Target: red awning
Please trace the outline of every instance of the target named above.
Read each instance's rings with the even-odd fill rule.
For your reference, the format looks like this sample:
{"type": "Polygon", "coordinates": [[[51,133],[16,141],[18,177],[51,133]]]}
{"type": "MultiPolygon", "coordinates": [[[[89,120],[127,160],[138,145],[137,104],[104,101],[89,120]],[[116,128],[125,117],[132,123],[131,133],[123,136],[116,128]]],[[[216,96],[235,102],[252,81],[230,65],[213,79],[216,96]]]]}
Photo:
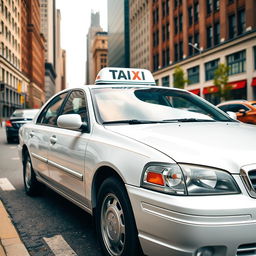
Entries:
{"type": "Polygon", "coordinates": [[[253,78],[251,85],[252,86],[256,86],[256,78],[253,78]]]}
{"type": "Polygon", "coordinates": [[[238,89],[242,89],[242,88],[246,87],[246,80],[240,80],[242,81],[237,81],[228,83],[228,86],[229,84],[232,88],[232,90],[238,89]]]}
{"type": "MultiPolygon", "coordinates": [[[[241,89],[245,87],[246,87],[246,80],[239,80],[241,81],[236,81],[228,83],[227,85],[232,87],[231,88],[232,90],[241,89]]],[[[209,94],[218,92],[218,88],[215,86],[211,86],[209,87],[205,87],[203,90],[203,94],[209,94]]],[[[256,78],[254,79],[256,80],[256,78]]],[[[254,82],[256,83],[256,81],[254,82]]],[[[254,85],[256,86],[256,84],[254,85]]]]}
{"type": "Polygon", "coordinates": [[[194,90],[190,90],[188,91],[194,94],[199,95],[200,95],[200,89],[192,89],[194,90]]]}
{"type": "Polygon", "coordinates": [[[208,87],[205,87],[203,90],[203,94],[210,94],[218,92],[218,87],[216,86],[212,86],[208,87]]]}

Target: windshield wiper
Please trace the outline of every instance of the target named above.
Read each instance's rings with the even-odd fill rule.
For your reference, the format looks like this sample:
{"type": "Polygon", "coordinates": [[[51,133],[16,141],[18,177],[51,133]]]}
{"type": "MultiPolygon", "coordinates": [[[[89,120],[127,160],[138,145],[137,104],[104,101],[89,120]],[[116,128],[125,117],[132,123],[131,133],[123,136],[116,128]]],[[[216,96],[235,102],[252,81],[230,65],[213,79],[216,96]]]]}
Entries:
{"type": "Polygon", "coordinates": [[[216,120],[212,119],[205,119],[189,118],[181,118],[179,119],[167,119],[162,121],[167,122],[216,122],[216,120]]]}
{"type": "Polygon", "coordinates": [[[161,123],[165,123],[165,121],[158,121],[142,120],[132,119],[130,120],[123,120],[107,121],[103,122],[103,124],[113,124],[126,123],[131,125],[136,124],[148,124],[161,123]]]}

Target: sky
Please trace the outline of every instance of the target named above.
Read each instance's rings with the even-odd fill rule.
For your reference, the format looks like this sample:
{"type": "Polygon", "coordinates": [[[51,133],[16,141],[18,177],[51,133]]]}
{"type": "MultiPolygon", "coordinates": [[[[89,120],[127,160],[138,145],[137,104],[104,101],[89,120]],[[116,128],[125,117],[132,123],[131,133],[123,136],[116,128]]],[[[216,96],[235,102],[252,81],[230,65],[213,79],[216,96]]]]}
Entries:
{"type": "Polygon", "coordinates": [[[90,27],[91,11],[100,11],[100,20],[101,26],[105,32],[107,29],[107,0],[56,0],[56,8],[60,9],[61,15],[61,48],[66,50],[66,61],[67,83],[67,87],[74,87],[79,86],[85,84],[86,60],[86,36],[90,27]]]}

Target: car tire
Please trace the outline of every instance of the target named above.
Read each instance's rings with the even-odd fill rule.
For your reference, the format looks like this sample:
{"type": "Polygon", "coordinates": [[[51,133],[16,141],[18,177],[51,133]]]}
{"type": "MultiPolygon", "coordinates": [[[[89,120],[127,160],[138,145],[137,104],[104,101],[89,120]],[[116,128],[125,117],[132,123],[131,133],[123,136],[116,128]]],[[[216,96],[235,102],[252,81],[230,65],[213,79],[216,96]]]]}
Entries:
{"type": "Polygon", "coordinates": [[[104,255],[109,256],[129,256],[142,255],[138,238],[138,234],[135,222],[131,205],[125,188],[122,182],[115,178],[110,177],[106,179],[102,184],[99,191],[97,198],[96,216],[95,216],[97,236],[102,250],[104,255]]]}
{"type": "Polygon", "coordinates": [[[9,144],[13,142],[13,138],[12,138],[8,136],[7,137],[7,143],[9,144]]]}
{"type": "Polygon", "coordinates": [[[41,190],[42,186],[42,184],[37,181],[36,176],[33,169],[31,159],[28,153],[25,156],[23,164],[23,176],[24,186],[26,194],[30,196],[34,196],[38,195],[41,190]]]}

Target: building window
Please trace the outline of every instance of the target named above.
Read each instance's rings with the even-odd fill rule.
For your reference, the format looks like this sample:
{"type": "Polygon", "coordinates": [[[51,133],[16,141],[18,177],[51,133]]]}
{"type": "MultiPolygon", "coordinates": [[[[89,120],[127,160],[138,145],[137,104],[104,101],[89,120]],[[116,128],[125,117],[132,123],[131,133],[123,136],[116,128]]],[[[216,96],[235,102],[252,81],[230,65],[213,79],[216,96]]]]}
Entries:
{"type": "Polygon", "coordinates": [[[177,42],[174,46],[174,58],[176,62],[177,60],[178,62],[179,58],[178,46],[177,42]]]}
{"type": "Polygon", "coordinates": [[[166,76],[162,78],[162,86],[169,87],[169,76],[166,76]]]}
{"type": "Polygon", "coordinates": [[[235,15],[230,15],[228,19],[229,23],[229,39],[235,38],[234,37],[236,33],[236,26],[235,19],[235,15]]]}
{"type": "Polygon", "coordinates": [[[178,19],[176,16],[174,19],[174,29],[176,35],[178,32],[178,19]]]}
{"type": "Polygon", "coordinates": [[[154,71],[158,70],[159,64],[159,54],[157,54],[153,56],[153,67],[154,71]]]}
{"type": "Polygon", "coordinates": [[[164,42],[166,39],[165,26],[164,24],[162,27],[162,41],[164,42]]]}
{"type": "Polygon", "coordinates": [[[213,7],[214,11],[218,11],[220,7],[220,1],[218,0],[214,0],[213,5],[213,7]]]}
{"type": "Polygon", "coordinates": [[[227,63],[229,67],[229,75],[239,74],[240,73],[245,72],[245,71],[246,53],[244,49],[243,51],[237,52],[233,54],[227,56],[227,63]]]}
{"type": "Polygon", "coordinates": [[[208,81],[213,79],[214,77],[214,73],[215,71],[218,67],[219,63],[219,59],[218,59],[205,63],[205,80],[208,81]]]}
{"type": "Polygon", "coordinates": [[[193,51],[194,49],[190,44],[194,45],[193,44],[193,37],[191,36],[189,36],[189,56],[192,56],[193,55],[193,51]]]}
{"type": "Polygon", "coordinates": [[[187,70],[188,76],[188,83],[189,85],[199,83],[199,66],[196,66],[187,70]]]}
{"type": "Polygon", "coordinates": [[[256,71],[256,46],[252,47],[254,48],[254,68],[256,71]]]}
{"type": "Polygon", "coordinates": [[[213,32],[212,26],[211,26],[207,28],[207,48],[211,48],[212,46],[213,32]]]}
{"type": "Polygon", "coordinates": [[[216,45],[220,44],[220,23],[218,22],[214,24],[214,45],[216,45]]]}
{"type": "Polygon", "coordinates": [[[179,44],[179,59],[182,60],[183,58],[183,42],[182,40],[179,44]]]}
{"type": "Polygon", "coordinates": [[[246,23],[245,10],[240,10],[238,13],[238,35],[245,33],[246,29],[246,23]]]}
{"type": "Polygon", "coordinates": [[[162,13],[163,19],[165,17],[166,13],[166,8],[165,7],[166,3],[164,2],[162,2],[162,13]]]}
{"type": "Polygon", "coordinates": [[[188,15],[189,21],[189,25],[190,27],[193,23],[193,10],[192,6],[188,8],[188,15]]]}
{"type": "Polygon", "coordinates": [[[206,3],[207,7],[206,5],[207,9],[207,14],[210,14],[212,11],[212,0],[207,0],[206,3]]]}
{"type": "Polygon", "coordinates": [[[169,40],[170,36],[170,27],[169,23],[167,23],[166,28],[166,40],[169,40]]]}
{"type": "Polygon", "coordinates": [[[181,13],[179,16],[179,32],[181,32],[183,27],[183,16],[181,13]]]}
{"type": "Polygon", "coordinates": [[[194,23],[197,23],[198,22],[199,14],[199,3],[197,3],[199,2],[195,3],[194,8],[194,23]]]}

